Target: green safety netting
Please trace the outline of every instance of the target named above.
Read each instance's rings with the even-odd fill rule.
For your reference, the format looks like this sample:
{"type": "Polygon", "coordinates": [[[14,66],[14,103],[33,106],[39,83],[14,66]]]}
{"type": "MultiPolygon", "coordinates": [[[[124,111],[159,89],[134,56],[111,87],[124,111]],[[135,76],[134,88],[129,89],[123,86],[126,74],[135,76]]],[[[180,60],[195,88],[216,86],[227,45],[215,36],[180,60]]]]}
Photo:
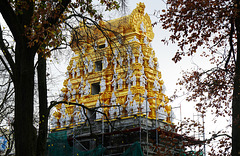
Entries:
{"type": "Polygon", "coordinates": [[[47,154],[45,155],[52,156],[102,156],[105,150],[101,145],[92,150],[86,151],[81,151],[75,148],[70,146],[67,139],[67,131],[59,131],[61,132],[50,133],[48,137],[47,149],[47,154]]]}
{"type": "Polygon", "coordinates": [[[130,145],[132,146],[128,148],[121,156],[143,156],[143,152],[142,152],[140,144],[137,142],[136,142],[132,145],[130,145]]]}
{"type": "MultiPolygon", "coordinates": [[[[51,156],[100,156],[104,155],[104,153],[106,149],[103,147],[101,145],[92,150],[86,151],[81,151],[76,148],[70,146],[67,139],[67,131],[58,131],[60,132],[50,133],[48,137],[48,141],[47,146],[48,144],[47,150],[48,148],[47,153],[46,155],[51,156]]],[[[121,156],[143,156],[143,153],[139,142],[136,142],[132,144],[121,156]]],[[[182,156],[190,155],[193,156],[199,155],[203,155],[202,151],[201,153],[193,151],[190,151],[186,153],[188,154],[179,154],[182,156]]]]}
{"type": "MultiPolygon", "coordinates": [[[[48,137],[47,150],[48,148],[47,153],[46,155],[51,156],[100,156],[104,155],[105,149],[105,148],[101,146],[101,145],[92,150],[86,151],[81,151],[76,148],[70,146],[67,139],[67,131],[58,131],[60,132],[50,133],[48,137]]],[[[140,144],[137,142],[136,142],[130,146],[121,156],[143,156],[143,152],[142,152],[140,144]]]]}

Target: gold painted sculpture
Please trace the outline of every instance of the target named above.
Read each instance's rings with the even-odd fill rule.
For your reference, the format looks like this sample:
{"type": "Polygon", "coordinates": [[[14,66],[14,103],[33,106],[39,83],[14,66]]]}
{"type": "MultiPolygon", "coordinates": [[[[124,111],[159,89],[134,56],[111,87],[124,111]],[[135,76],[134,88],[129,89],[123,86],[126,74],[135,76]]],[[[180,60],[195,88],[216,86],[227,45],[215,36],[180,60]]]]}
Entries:
{"type": "MultiPolygon", "coordinates": [[[[82,104],[88,108],[99,107],[98,111],[104,112],[107,116],[104,116],[100,113],[96,113],[96,120],[104,118],[113,119],[117,117],[130,117],[133,115],[148,115],[149,118],[156,119],[160,119],[171,124],[171,117],[172,113],[171,106],[167,105],[169,99],[164,93],[165,88],[161,79],[161,72],[157,70],[158,66],[157,58],[155,57],[155,53],[151,46],[151,42],[154,37],[150,18],[147,13],[144,16],[144,11],[145,5],[140,2],[130,15],[106,22],[100,21],[99,25],[104,28],[109,29],[113,31],[107,34],[111,40],[107,40],[95,27],[91,29],[91,33],[95,33],[95,41],[89,39],[80,22],[80,27],[74,30],[81,34],[81,39],[86,40],[85,44],[77,45],[78,40],[72,38],[72,49],[76,55],[71,60],[67,69],[67,79],[63,82],[62,95],[62,100],[82,104]],[[115,31],[122,37],[118,38],[113,32],[115,31]],[[111,107],[100,107],[101,106],[113,106],[111,107]]],[[[82,114],[83,108],[61,104],[56,107],[57,111],[52,115],[55,117],[56,127],[66,126],[84,121],[86,117],[82,114]]]]}

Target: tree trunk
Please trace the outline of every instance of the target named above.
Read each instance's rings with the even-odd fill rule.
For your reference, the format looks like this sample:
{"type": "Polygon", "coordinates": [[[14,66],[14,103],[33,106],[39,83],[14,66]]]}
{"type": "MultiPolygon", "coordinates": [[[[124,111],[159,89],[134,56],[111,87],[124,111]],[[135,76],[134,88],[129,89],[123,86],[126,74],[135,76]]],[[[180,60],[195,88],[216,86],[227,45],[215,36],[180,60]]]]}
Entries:
{"type": "Polygon", "coordinates": [[[16,156],[34,156],[35,154],[36,146],[36,133],[35,129],[33,125],[33,98],[34,92],[33,94],[34,88],[34,53],[32,53],[30,49],[27,48],[27,45],[21,44],[17,44],[16,47],[16,54],[14,78],[15,96],[15,121],[14,125],[15,137],[15,144],[16,156]]]}
{"type": "Polygon", "coordinates": [[[240,155],[240,61],[239,63],[240,59],[240,11],[239,13],[240,7],[240,3],[239,5],[240,0],[237,0],[237,10],[238,10],[236,19],[235,20],[235,24],[237,35],[237,52],[236,65],[234,81],[233,101],[232,104],[232,155],[235,156],[240,155]]]}
{"type": "Polygon", "coordinates": [[[39,115],[40,119],[39,126],[39,130],[37,142],[37,156],[44,156],[46,151],[47,132],[48,128],[48,119],[47,100],[47,93],[46,74],[46,60],[43,56],[41,52],[39,55],[38,53],[38,65],[37,69],[38,77],[38,82],[39,100],[39,115]]]}

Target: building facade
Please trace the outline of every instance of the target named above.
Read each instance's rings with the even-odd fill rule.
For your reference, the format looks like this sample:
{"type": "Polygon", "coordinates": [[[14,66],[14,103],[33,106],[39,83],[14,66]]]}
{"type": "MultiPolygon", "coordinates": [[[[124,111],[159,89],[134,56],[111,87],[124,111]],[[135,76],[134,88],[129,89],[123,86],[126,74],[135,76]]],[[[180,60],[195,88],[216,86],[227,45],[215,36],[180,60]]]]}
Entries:
{"type": "Polygon", "coordinates": [[[164,83],[161,77],[161,73],[158,69],[159,64],[154,51],[151,45],[154,35],[150,18],[148,14],[144,13],[145,5],[140,2],[130,15],[109,21],[100,21],[97,26],[86,27],[84,21],[72,32],[72,49],[75,55],[71,60],[67,68],[66,79],[63,84],[61,100],[77,104],[79,105],[60,104],[56,106],[56,111],[53,115],[51,134],[58,136],[58,132],[64,133],[68,138],[68,142],[76,149],[76,153],[82,151],[89,151],[95,149],[100,146],[107,149],[104,155],[120,155],[126,153],[128,148],[140,149],[139,154],[150,155],[159,155],[163,154],[167,151],[180,154],[183,150],[182,148],[183,142],[187,140],[179,135],[174,135],[172,122],[174,115],[170,105],[168,105],[169,99],[164,93],[165,91],[164,83]],[[168,135],[172,135],[170,140],[165,137],[168,135]],[[161,138],[164,134],[165,139],[161,138]],[[165,147],[172,147],[167,149],[165,147]]]}

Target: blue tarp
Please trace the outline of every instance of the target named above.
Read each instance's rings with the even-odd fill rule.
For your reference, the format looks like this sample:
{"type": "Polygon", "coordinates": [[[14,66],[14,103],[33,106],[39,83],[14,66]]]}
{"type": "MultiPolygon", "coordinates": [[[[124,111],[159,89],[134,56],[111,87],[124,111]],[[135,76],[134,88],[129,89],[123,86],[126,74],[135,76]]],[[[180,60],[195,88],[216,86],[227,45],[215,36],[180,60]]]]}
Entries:
{"type": "Polygon", "coordinates": [[[4,136],[0,136],[0,151],[5,151],[7,147],[7,140],[4,136]]]}

